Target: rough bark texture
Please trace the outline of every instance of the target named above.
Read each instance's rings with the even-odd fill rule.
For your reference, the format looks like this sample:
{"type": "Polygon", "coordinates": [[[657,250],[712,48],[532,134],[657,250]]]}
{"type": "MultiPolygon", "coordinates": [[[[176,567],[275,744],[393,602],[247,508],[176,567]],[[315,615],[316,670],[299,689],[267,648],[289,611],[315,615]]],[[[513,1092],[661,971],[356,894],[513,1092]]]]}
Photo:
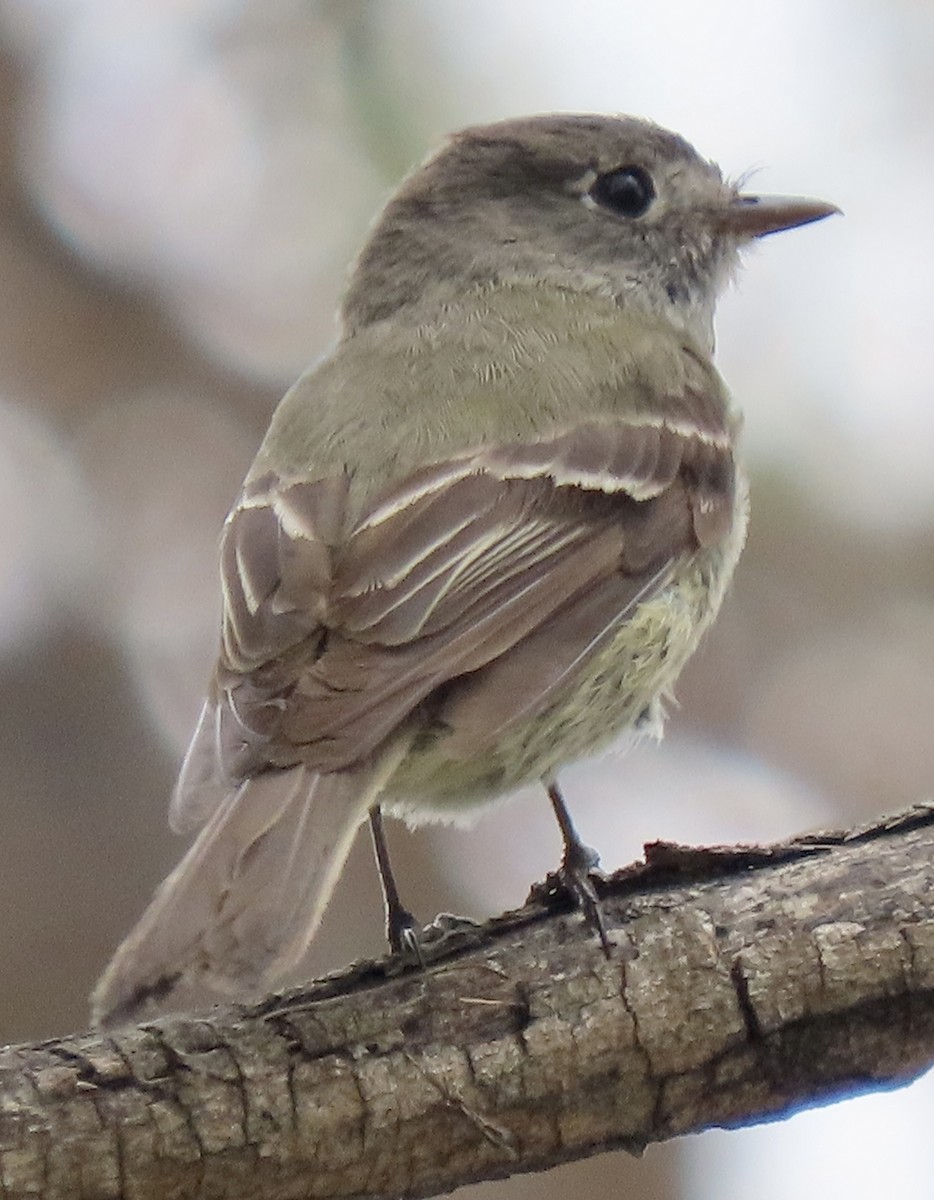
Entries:
{"type": "Polygon", "coordinates": [[[704,1126],[749,1121],[849,1090],[906,1081],[934,1061],[934,808],[928,805],[866,830],[823,835],[763,850],[684,851],[670,846],[648,847],[647,863],[609,880],[604,905],[615,949],[610,959],[556,894],[542,887],[527,908],[472,931],[449,933],[428,949],[426,971],[395,963],[366,965],[252,1007],[228,1007],[101,1035],[92,1034],[0,1051],[0,1194],[4,1199],[248,1197],[257,1198],[426,1196],[478,1179],[537,1169],[616,1146],[631,1149],[704,1126]]]}

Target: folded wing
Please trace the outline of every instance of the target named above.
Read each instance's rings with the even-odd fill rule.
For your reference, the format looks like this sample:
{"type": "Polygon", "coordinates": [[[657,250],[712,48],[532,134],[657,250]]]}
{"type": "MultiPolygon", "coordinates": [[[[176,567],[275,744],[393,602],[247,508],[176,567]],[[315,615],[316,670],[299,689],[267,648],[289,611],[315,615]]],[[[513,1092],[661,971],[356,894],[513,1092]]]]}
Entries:
{"type": "Polygon", "coordinates": [[[223,547],[225,605],[222,650],[217,678],[173,802],[173,825],[198,826],[232,785],[269,767],[303,766],[320,773],[350,769],[365,761],[440,686],[455,696],[459,680],[494,662],[521,667],[529,687],[513,689],[515,712],[497,711],[498,722],[536,711],[577,664],[644,599],[662,588],[681,561],[726,536],[732,518],[734,475],[729,431],[710,419],[710,403],[698,401],[704,418],[693,423],[681,408],[676,419],[588,421],[544,439],[487,447],[421,468],[377,500],[346,531],[346,478],[295,482],[268,475],[252,484],[228,522],[223,547]],[[532,655],[536,633],[554,630],[554,654],[532,655]]]}

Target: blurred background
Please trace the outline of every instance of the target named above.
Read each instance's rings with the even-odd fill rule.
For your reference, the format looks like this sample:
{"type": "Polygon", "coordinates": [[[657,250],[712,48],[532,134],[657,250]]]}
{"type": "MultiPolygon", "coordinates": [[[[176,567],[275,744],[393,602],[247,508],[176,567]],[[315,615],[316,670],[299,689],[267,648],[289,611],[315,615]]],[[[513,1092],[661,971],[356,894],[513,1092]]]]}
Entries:
{"type": "MultiPolygon", "coordinates": [[[[34,1039],[85,1026],[87,991],[183,847],[166,829],[166,799],[213,661],[217,614],[216,547],[219,528],[280,394],[335,338],[334,314],[350,259],[387,191],[451,129],[511,115],[556,109],[630,111],[680,131],[734,176],[755,169],[755,188],[811,194],[838,202],[847,216],[762,243],[719,311],[719,365],[744,407],[755,500],[749,545],[720,622],[684,676],[666,742],[570,769],[563,782],[583,834],[611,869],[637,856],[644,840],[757,841],[820,825],[849,823],[929,796],[934,775],[934,423],[930,267],[934,252],[934,7],[911,0],[706,1],[515,0],[0,0],[0,981],[0,1040],[34,1039]]],[[[742,1133],[712,1133],[651,1149],[639,1163],[620,1154],[468,1191],[475,1200],[599,1194],[664,1200],[897,1195],[930,1198],[934,1177],[931,1086],[918,1085],[742,1133]]],[[[423,919],[444,908],[481,916],[515,903],[559,858],[559,838],[542,797],[527,795],[489,814],[472,831],[390,831],[408,902],[423,919]]],[[[361,838],[305,972],[318,972],[381,950],[380,894],[361,838]]]]}

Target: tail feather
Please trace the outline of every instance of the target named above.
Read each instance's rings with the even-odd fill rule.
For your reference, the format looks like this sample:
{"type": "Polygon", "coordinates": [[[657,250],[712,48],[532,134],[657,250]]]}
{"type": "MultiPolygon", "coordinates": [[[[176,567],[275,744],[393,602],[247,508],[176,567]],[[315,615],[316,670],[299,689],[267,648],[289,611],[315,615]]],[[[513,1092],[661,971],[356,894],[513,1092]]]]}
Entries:
{"type": "Polygon", "coordinates": [[[383,758],[377,764],[323,776],[301,767],[268,772],[245,781],[218,804],[179,866],[164,881],[137,925],[120,946],[91,996],[94,1022],[105,1027],[129,1020],[151,1005],[168,997],[179,985],[200,983],[225,992],[248,990],[288,969],[300,959],[319,923],[356,833],[396,761],[383,758]]]}

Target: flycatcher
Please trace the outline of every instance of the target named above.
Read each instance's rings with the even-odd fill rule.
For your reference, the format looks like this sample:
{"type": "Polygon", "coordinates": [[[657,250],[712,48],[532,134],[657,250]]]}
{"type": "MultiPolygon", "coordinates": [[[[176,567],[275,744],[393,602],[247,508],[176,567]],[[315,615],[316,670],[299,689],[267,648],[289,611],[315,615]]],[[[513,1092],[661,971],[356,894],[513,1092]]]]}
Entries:
{"type": "Polygon", "coordinates": [[[284,396],[224,529],[221,554],[223,613],[219,662],[170,806],[172,828],[199,834],[105,971],[92,999],[96,1021],[114,1023],[192,981],[235,992],[256,988],[298,962],[314,933],[359,826],[370,817],[387,895],[390,940],[396,949],[415,936],[392,879],[382,837],[381,810],[409,821],[456,820],[528,781],[543,780],[563,827],[565,878],[605,938],[587,873],[596,859],[577,839],[554,781],[561,764],[595,752],[624,730],[660,733],[665,696],[718,610],[745,538],[747,489],[735,457],[739,419],[712,361],[714,304],[749,240],[823,218],[837,209],[821,201],[743,194],[679,137],[641,119],[551,114],[465,130],[413,174],[386,205],[352,272],[337,347],[284,396]]]}

